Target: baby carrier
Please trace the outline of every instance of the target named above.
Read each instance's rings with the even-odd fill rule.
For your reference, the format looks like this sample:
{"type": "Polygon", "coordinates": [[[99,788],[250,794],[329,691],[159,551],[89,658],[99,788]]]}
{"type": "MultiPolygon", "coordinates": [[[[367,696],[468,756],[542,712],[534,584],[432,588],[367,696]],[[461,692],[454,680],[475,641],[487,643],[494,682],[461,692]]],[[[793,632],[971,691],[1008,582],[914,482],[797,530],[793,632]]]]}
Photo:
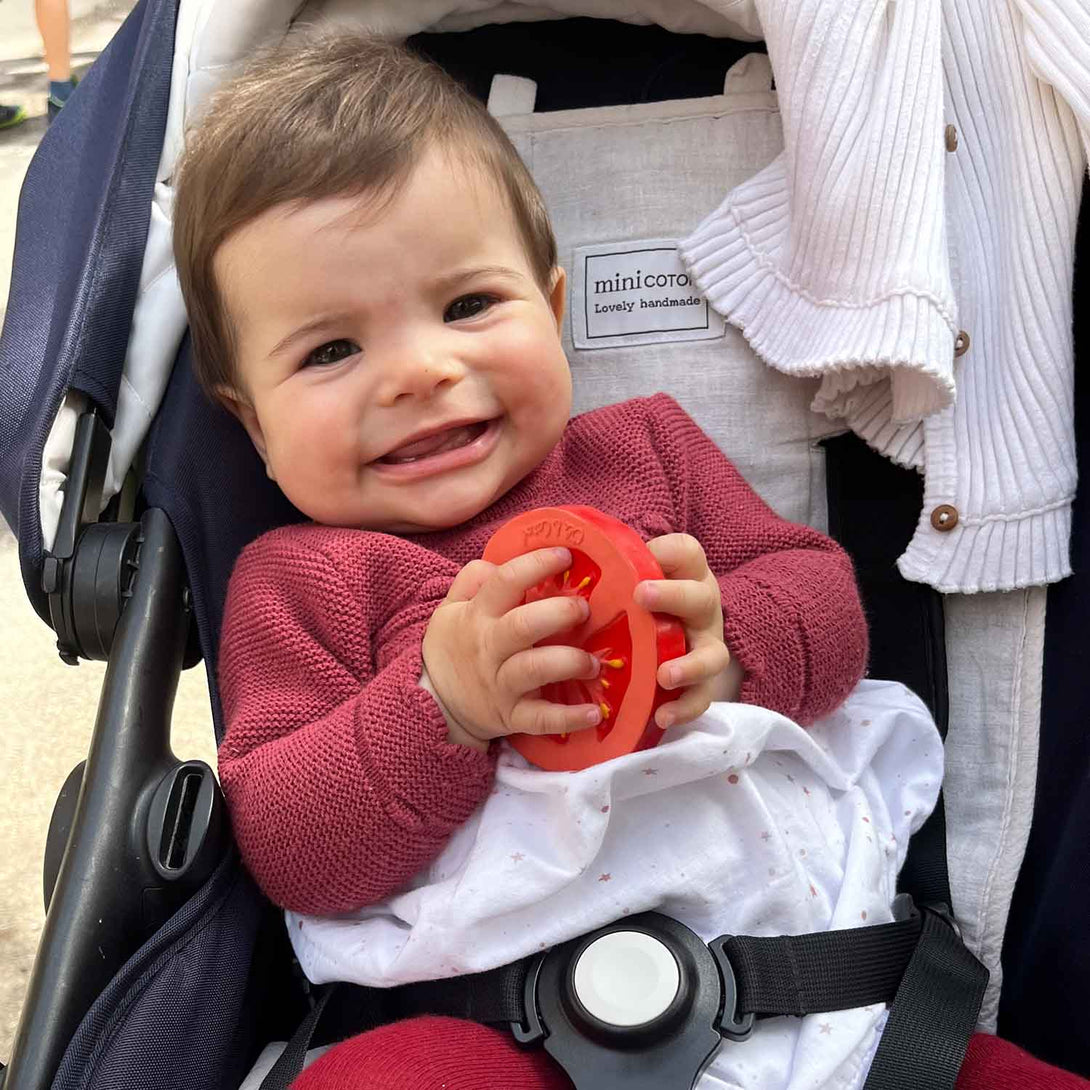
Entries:
{"type": "MultiPolygon", "coordinates": [[[[288,1086],[309,1044],[407,1013],[429,1010],[509,1024],[520,1042],[550,1048],[578,1087],[690,1087],[718,1040],[743,1041],[758,1016],[793,1015],[891,1001],[891,1011],[867,1087],[952,1087],[972,1029],[996,1026],[1000,949],[1010,895],[994,898],[995,881],[1013,883],[1028,830],[1035,764],[1012,743],[991,759],[1007,776],[997,807],[976,804],[963,773],[949,811],[971,823],[962,835],[941,802],[908,850],[894,923],[804,936],[725,936],[707,946],[665,917],[625,920],[625,929],[659,937],[689,969],[683,1010],[660,1011],[636,1036],[574,1016],[569,969],[593,935],[494,973],[339,1002],[340,1026],[321,1018],[332,993],[313,989],[294,971],[281,920],[240,866],[214,773],[202,762],[177,760],[168,747],[171,704],[180,670],[206,662],[217,740],[224,728],[215,685],[216,650],[227,581],[241,547],[267,529],[301,518],[267,479],[244,433],[196,388],[170,252],[170,175],[185,129],[211,88],[261,41],[287,33],[294,21],[359,22],[410,40],[489,101],[544,191],[572,286],[566,337],[578,411],[662,389],[675,396],[781,515],[829,530],[854,556],[871,625],[871,675],[901,680],[926,700],[942,732],[962,718],[1005,726],[1035,718],[1045,626],[1043,590],[952,600],[898,577],[893,563],[913,529],[923,495],[918,475],[887,463],[810,411],[811,384],[772,373],[701,299],[641,323],[616,310],[596,311],[595,294],[627,292],[652,261],[658,277],[685,276],[671,247],[730,188],[767,165],[783,145],[771,70],[754,31],[697,3],[498,5],[465,4],[271,0],[244,6],[206,0],[141,0],[44,139],[24,186],[10,298],[0,346],[2,437],[0,509],[16,531],[27,593],[65,658],[109,661],[90,753],[62,789],[46,843],[46,924],[4,1087],[8,1090],[92,1090],[128,1086],[237,1088],[268,1041],[291,1040],[262,1086],[288,1086]],[[948,838],[964,870],[952,894],[945,853],[948,838]],[[50,180],[79,172],[58,205],[50,180]]],[[[1040,948],[1037,887],[1047,888],[1047,867],[1017,906],[1019,958],[1040,948]]],[[[1022,1041],[1057,1062],[1087,1067],[1087,1057],[1034,1031],[1029,1018],[1022,1041]]],[[[1029,1007],[1042,983],[1014,961],[1014,1014],[1029,1007]]],[[[1083,591],[1075,579],[1058,594],[1058,624],[1072,624],[1083,591]]],[[[1038,840],[1070,818],[1054,801],[1038,840]]],[[[1040,1021],[1062,1001],[1051,988],[1040,1021]]],[[[1086,972],[1066,997],[1086,992],[1086,972]]]]}

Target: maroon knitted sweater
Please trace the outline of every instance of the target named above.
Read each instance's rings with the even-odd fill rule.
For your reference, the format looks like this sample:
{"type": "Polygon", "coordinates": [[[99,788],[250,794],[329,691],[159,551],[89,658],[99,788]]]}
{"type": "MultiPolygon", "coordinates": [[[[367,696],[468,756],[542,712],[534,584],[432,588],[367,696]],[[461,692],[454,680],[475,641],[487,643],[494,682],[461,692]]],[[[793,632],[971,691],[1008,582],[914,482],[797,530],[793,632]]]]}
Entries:
{"type": "Polygon", "coordinates": [[[804,724],[834,709],[862,676],[867,650],[866,630],[850,560],[830,538],[777,517],[673,399],[661,394],[590,412],[572,420],[558,445],[537,469],[472,521],[447,531],[403,536],[308,524],[280,528],[244,549],[230,582],[221,639],[220,683],[227,730],[219,752],[220,773],[242,857],[273,902],[303,913],[325,915],[357,909],[396,890],[434,858],[490,791],[495,756],[449,743],[443,713],[418,682],[422,672],[421,645],[426,625],[461,567],[480,556],[493,531],[518,512],[558,503],[592,505],[634,527],[644,539],[682,531],[699,539],[722,589],[726,644],[745,670],[740,700],[773,708],[804,724]]]}

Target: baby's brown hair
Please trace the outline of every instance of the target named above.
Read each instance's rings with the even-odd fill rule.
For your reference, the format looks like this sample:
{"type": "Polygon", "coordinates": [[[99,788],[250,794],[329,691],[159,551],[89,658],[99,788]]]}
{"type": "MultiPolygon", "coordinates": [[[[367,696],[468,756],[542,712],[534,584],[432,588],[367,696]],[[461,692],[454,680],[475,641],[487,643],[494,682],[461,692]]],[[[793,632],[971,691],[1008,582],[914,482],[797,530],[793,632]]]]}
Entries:
{"type": "Polygon", "coordinates": [[[200,125],[190,132],[175,177],[173,252],[188,315],[197,380],[212,397],[237,386],[233,327],[214,275],[214,255],[233,232],[279,204],[365,194],[389,199],[409,175],[427,147],[437,142],[493,179],[510,206],[538,284],[547,295],[557,258],[556,243],[540,193],[506,134],[484,107],[442,69],[399,45],[352,33],[307,31],[259,54],[241,75],[222,85],[207,105],[200,125]]]}

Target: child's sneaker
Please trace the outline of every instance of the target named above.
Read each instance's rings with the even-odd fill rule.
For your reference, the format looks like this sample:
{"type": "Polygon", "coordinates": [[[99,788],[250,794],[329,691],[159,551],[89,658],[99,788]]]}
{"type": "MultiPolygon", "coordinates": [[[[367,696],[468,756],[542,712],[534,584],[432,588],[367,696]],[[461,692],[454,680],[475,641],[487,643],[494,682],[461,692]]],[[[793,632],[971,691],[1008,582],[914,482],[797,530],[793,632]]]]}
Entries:
{"type": "Polygon", "coordinates": [[[0,130],[14,127],[22,123],[26,120],[27,116],[25,108],[20,105],[14,106],[0,105],[0,130]]]}
{"type": "Polygon", "coordinates": [[[49,87],[50,91],[47,103],[48,119],[49,123],[53,120],[67,101],[77,83],[76,77],[72,76],[66,81],[50,81],[49,87]]]}

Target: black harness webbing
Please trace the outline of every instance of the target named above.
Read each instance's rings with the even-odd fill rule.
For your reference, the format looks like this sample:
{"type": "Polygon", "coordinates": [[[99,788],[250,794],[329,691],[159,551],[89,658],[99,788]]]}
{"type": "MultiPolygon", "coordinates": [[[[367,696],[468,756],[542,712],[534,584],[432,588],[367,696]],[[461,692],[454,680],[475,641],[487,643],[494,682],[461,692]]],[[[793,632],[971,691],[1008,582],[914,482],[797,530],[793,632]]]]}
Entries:
{"type": "Polygon", "coordinates": [[[893,999],[921,933],[921,915],[915,914],[905,921],[863,928],[778,937],[733,936],[724,947],[734,969],[738,991],[738,1007],[741,1012],[762,1015],[796,1015],[854,1008],[893,999]]]}
{"type": "Polygon", "coordinates": [[[267,1073],[260,1086],[260,1090],[286,1090],[303,1069],[306,1053],[315,1035],[319,1023],[337,986],[326,987],[316,1000],[310,1011],[299,1026],[274,1064],[267,1073]]]}
{"type": "MultiPolygon", "coordinates": [[[[897,1001],[893,1010],[904,1010],[904,1018],[891,1015],[867,1085],[868,1090],[916,1087],[950,1088],[977,1014],[966,1016],[962,993],[946,987],[951,971],[973,981],[978,1008],[984,987],[964,965],[964,957],[972,959],[947,921],[927,910],[895,923],[788,937],[734,936],[724,944],[738,984],[738,1010],[760,1016],[801,1015],[897,1001]],[[922,1078],[920,1039],[915,1033],[928,1032],[928,1052],[936,1051],[943,1060],[937,1082],[922,1078]],[[882,1074],[884,1051],[893,1063],[889,1074],[882,1074]]],[[[429,1013],[500,1024],[521,1023],[525,1019],[524,989],[528,960],[483,973],[380,990],[341,984],[327,987],[261,1085],[261,1090],[285,1090],[301,1070],[304,1057],[312,1042],[335,1040],[400,1017],[429,1013]]]]}
{"type": "Polygon", "coordinates": [[[924,909],[922,934],[890,1009],[890,1013],[863,1090],[950,1090],[954,1085],[975,1026],[989,976],[988,971],[966,947],[951,924],[936,913],[924,909]]]}

